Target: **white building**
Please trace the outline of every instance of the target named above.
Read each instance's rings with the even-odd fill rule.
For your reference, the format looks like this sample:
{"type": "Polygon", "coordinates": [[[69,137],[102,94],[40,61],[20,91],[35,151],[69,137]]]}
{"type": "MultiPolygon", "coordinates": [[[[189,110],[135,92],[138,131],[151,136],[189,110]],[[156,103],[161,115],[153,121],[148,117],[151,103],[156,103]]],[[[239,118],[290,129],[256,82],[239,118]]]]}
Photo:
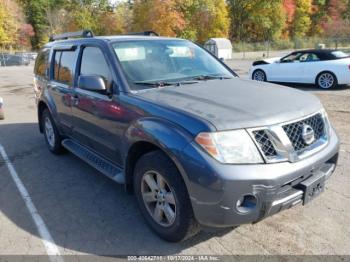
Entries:
{"type": "Polygon", "coordinates": [[[224,60],[231,59],[232,59],[232,46],[231,41],[225,38],[210,38],[204,45],[205,48],[213,54],[220,59],[226,59],[224,60]]]}

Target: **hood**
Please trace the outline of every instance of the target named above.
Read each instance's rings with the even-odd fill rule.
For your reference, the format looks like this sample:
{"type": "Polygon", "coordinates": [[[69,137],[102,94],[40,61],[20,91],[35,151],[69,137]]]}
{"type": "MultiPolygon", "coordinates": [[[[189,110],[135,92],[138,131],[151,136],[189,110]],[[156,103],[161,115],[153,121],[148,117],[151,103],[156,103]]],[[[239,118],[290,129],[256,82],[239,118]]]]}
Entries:
{"type": "Polygon", "coordinates": [[[188,113],[211,122],[218,130],[226,130],[242,128],[258,127],[280,123],[303,117],[316,112],[322,108],[320,101],[314,96],[306,92],[300,91],[294,89],[267,83],[262,83],[250,80],[243,80],[239,78],[232,79],[203,81],[196,84],[166,87],[161,89],[151,89],[146,91],[138,92],[136,95],[160,105],[166,106],[171,109],[188,113]]]}
{"type": "Polygon", "coordinates": [[[280,57],[276,57],[272,58],[269,58],[262,60],[269,64],[273,63],[280,60],[282,58],[280,57]]]}
{"type": "Polygon", "coordinates": [[[268,64],[270,64],[274,63],[278,61],[280,61],[281,57],[277,57],[273,58],[269,58],[261,60],[258,60],[253,62],[253,66],[268,64]]]}

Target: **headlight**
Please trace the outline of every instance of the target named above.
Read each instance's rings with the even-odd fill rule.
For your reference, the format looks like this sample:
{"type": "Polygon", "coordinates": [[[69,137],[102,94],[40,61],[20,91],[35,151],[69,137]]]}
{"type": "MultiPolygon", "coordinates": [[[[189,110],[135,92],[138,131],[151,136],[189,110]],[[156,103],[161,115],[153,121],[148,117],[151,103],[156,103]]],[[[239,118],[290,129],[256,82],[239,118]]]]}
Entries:
{"type": "Polygon", "coordinates": [[[257,148],[248,133],[244,130],[233,130],[235,131],[230,131],[207,133],[200,133],[194,140],[208,153],[217,160],[222,163],[231,164],[242,164],[263,163],[263,160],[257,148]]]}

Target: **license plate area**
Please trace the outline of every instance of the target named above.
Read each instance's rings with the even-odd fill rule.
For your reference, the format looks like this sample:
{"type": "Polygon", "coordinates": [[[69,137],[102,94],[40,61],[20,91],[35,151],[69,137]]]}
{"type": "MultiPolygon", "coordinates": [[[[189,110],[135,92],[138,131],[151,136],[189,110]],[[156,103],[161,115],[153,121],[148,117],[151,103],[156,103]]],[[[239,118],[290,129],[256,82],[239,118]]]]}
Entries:
{"type": "Polygon", "coordinates": [[[318,196],[324,191],[325,187],[326,175],[322,172],[318,172],[320,173],[315,174],[309,178],[301,182],[297,187],[302,190],[303,190],[304,194],[303,195],[303,203],[304,205],[308,203],[318,196]]]}

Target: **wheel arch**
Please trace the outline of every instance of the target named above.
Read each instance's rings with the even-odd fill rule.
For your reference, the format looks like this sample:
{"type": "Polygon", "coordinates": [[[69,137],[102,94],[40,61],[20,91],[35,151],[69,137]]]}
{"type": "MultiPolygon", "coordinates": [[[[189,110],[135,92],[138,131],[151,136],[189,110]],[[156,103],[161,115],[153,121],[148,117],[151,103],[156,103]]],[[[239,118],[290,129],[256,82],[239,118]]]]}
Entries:
{"type": "Polygon", "coordinates": [[[129,193],[133,193],[133,178],[135,165],[142,156],[150,152],[158,150],[165,154],[175,165],[182,177],[186,185],[188,180],[184,170],[179,160],[183,148],[188,145],[191,140],[187,133],[185,134],[180,130],[169,122],[158,121],[154,119],[143,119],[131,126],[126,133],[126,141],[128,141],[128,148],[126,151],[124,166],[125,184],[126,188],[129,193]]]}
{"type": "Polygon", "coordinates": [[[316,86],[318,84],[317,81],[319,76],[324,73],[330,73],[335,76],[335,79],[338,84],[338,77],[336,73],[332,70],[326,69],[327,70],[322,70],[316,75],[315,82],[316,86]]]}
{"type": "Polygon", "coordinates": [[[265,76],[265,80],[268,81],[268,79],[267,75],[266,70],[262,69],[264,68],[259,67],[255,68],[254,68],[251,75],[251,79],[255,80],[253,78],[255,72],[258,71],[262,71],[263,72],[265,76]]]}
{"type": "Polygon", "coordinates": [[[43,101],[39,101],[38,106],[37,114],[38,118],[39,128],[40,133],[43,133],[42,116],[42,112],[43,113],[45,109],[46,109],[50,110],[49,109],[48,105],[43,101]]]}

